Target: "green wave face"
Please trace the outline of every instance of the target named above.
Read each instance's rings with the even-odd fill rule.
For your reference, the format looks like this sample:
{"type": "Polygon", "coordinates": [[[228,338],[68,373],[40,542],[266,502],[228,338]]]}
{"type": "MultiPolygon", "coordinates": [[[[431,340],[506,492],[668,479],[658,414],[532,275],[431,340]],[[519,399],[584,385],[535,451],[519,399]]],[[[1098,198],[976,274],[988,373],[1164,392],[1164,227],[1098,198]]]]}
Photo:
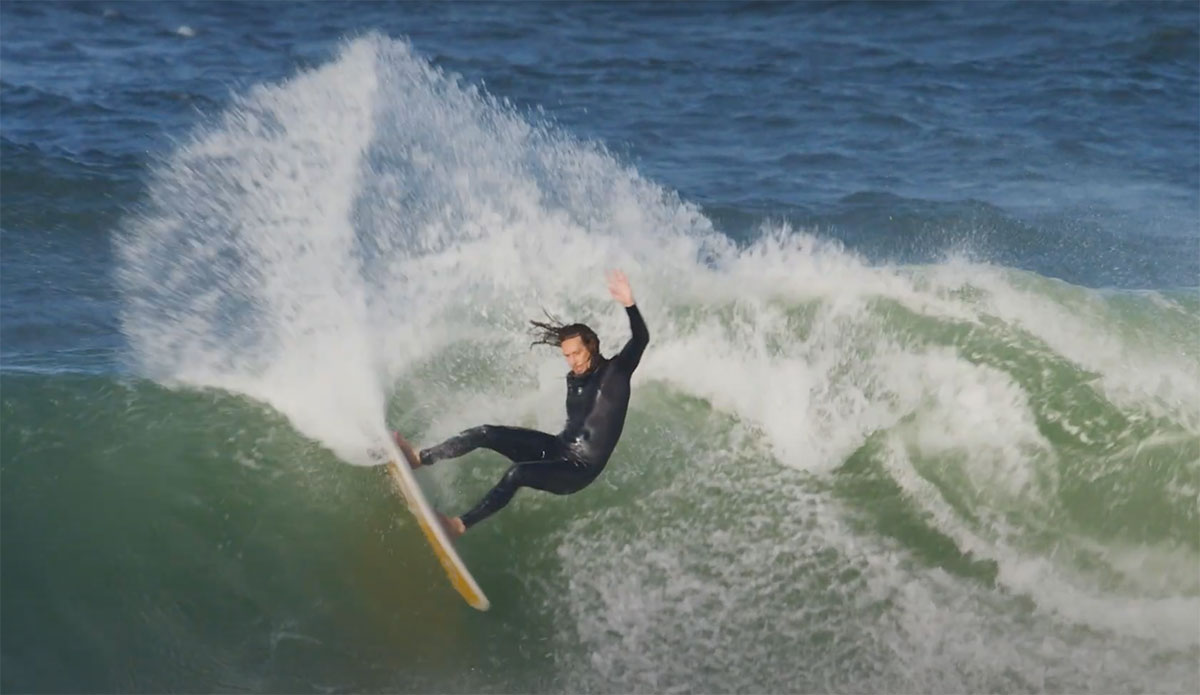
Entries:
{"type": "MultiPolygon", "coordinates": [[[[30,598],[6,611],[4,630],[37,657],[4,674],[13,684],[71,663],[62,686],[172,689],[195,686],[309,690],[316,685],[418,691],[871,690],[972,691],[1079,690],[1101,681],[1119,689],[1186,691],[1195,679],[1197,421],[1189,406],[1197,358],[1186,352],[1186,328],[1199,318],[1188,297],[1097,293],[996,269],[947,266],[858,272],[918,289],[853,298],[746,296],[706,304],[678,295],[644,303],[655,335],[639,373],[625,435],[604,477],[570,498],[522,492],[508,509],[464,538],[459,547],[495,606],[486,616],[461,607],[379,469],[347,466],[270,406],[219,390],[179,390],[94,378],[7,375],[3,385],[5,589],[30,598]],[[141,665],[132,675],[111,670],[117,656],[141,665]]],[[[561,368],[554,355],[533,353],[499,324],[489,338],[459,338],[409,365],[390,400],[390,419],[422,442],[485,420],[553,429],[561,415],[561,368]]],[[[454,512],[471,504],[503,471],[503,461],[485,451],[421,474],[437,506],[454,512]]]]}
{"type": "MultiPolygon", "coordinates": [[[[156,170],[145,207],[127,221],[117,242],[124,331],[140,381],[3,374],[4,593],[29,598],[5,605],[3,686],[7,689],[172,690],[499,692],[860,692],[1197,691],[1198,497],[1200,370],[1196,292],[1102,292],[964,259],[915,268],[870,264],[806,231],[766,224],[752,243],[735,245],[692,206],[606,153],[444,74],[402,44],[371,35],[349,42],[338,59],[282,83],[250,89],[221,119],[195,134],[156,170]],[[368,453],[393,425],[422,445],[484,421],[559,430],[565,368],[555,352],[530,352],[525,322],[545,310],[593,325],[611,355],[628,335],[623,315],[603,291],[603,269],[627,271],[651,332],[622,442],[601,479],[569,498],[523,491],[506,510],[461,539],[461,552],[495,607],[480,615],[460,603],[368,453]]],[[[419,474],[438,507],[455,513],[472,504],[502,473],[504,463],[485,451],[419,474]]]]}

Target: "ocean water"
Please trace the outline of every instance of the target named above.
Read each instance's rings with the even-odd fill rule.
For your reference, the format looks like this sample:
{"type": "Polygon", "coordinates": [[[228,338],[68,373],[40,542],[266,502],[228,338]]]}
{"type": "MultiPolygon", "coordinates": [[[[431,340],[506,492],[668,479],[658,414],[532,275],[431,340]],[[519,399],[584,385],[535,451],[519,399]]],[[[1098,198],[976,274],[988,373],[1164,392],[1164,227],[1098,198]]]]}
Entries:
{"type": "MultiPolygon", "coordinates": [[[[1195,693],[1200,687],[1200,16],[1196,3],[290,4],[0,3],[0,689],[9,692],[1071,692],[1195,693]],[[622,443],[599,481],[569,498],[528,491],[457,544],[494,606],[479,614],[460,601],[368,452],[393,425],[423,445],[483,421],[557,430],[564,418],[562,357],[530,346],[525,321],[548,311],[592,324],[613,352],[629,333],[602,280],[605,268],[625,268],[651,330],[622,443]]],[[[497,456],[484,451],[418,474],[437,507],[460,513],[504,471],[497,456]]]]}

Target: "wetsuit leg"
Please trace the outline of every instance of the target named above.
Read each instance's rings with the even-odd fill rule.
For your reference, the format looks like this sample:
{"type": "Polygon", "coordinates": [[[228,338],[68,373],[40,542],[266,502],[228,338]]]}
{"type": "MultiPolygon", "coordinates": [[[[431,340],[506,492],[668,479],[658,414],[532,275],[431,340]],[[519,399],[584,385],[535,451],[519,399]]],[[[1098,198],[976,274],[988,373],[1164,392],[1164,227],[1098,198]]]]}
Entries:
{"type": "Polygon", "coordinates": [[[483,425],[463,431],[441,443],[420,452],[422,465],[431,465],[443,459],[460,457],[478,448],[488,448],[515,462],[544,460],[559,456],[563,446],[560,440],[552,435],[532,429],[490,425],[483,425]]]}
{"type": "Polygon", "coordinates": [[[596,472],[586,465],[565,459],[559,459],[516,463],[509,468],[496,486],[473,508],[460,517],[467,529],[506,506],[520,487],[528,487],[561,495],[574,493],[591,483],[596,478],[596,472]]]}

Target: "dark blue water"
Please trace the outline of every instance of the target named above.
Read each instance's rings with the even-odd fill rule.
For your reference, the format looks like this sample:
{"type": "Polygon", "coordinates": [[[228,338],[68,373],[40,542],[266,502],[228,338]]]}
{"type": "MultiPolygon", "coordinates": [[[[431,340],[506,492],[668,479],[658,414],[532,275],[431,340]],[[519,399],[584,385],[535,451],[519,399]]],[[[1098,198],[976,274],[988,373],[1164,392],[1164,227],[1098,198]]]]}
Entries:
{"type": "MultiPolygon", "coordinates": [[[[3,3],[0,7],[0,374],[3,378],[3,689],[13,691],[906,691],[1193,692],[1200,681],[1195,489],[1200,483],[1200,300],[1200,8],[1194,3],[495,3],[3,3]],[[433,438],[488,417],[554,427],[559,374],[530,355],[518,326],[533,306],[595,312],[587,278],[616,262],[630,269],[655,334],[627,437],[604,488],[572,510],[532,499],[463,545],[498,610],[484,617],[463,613],[374,472],[342,464],[354,446],[359,407],[433,438]]],[[[426,480],[449,504],[466,504],[492,472],[426,480]]]]}
{"type": "Polygon", "coordinates": [[[323,5],[10,3],[3,10],[4,305],[7,354],[26,346],[111,348],[113,302],[105,270],[110,232],[126,209],[137,204],[148,162],[170,150],[172,140],[219,111],[234,93],[327,60],[340,40],[372,30],[410,39],[422,56],[528,111],[538,111],[579,138],[598,140],[644,175],[696,203],[733,238],[750,239],[763,219],[784,220],[845,241],[872,258],[907,261],[936,259],[949,250],[1090,286],[1156,288],[1197,285],[1200,160],[1195,8],[1187,3],[1117,4],[748,4],[569,6],[541,5],[323,5]],[[65,322],[36,315],[47,301],[65,322]]]}

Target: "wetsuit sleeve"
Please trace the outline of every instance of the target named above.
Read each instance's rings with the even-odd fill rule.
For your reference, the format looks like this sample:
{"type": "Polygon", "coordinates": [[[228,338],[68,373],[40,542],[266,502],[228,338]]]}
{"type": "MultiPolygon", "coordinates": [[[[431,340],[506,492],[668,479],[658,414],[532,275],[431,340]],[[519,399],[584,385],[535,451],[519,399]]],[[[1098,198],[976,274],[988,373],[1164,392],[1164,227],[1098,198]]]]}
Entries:
{"type": "Polygon", "coordinates": [[[616,358],[617,362],[627,373],[631,373],[638,366],[641,357],[649,341],[649,332],[636,304],[626,308],[630,323],[632,336],[616,358]]]}

